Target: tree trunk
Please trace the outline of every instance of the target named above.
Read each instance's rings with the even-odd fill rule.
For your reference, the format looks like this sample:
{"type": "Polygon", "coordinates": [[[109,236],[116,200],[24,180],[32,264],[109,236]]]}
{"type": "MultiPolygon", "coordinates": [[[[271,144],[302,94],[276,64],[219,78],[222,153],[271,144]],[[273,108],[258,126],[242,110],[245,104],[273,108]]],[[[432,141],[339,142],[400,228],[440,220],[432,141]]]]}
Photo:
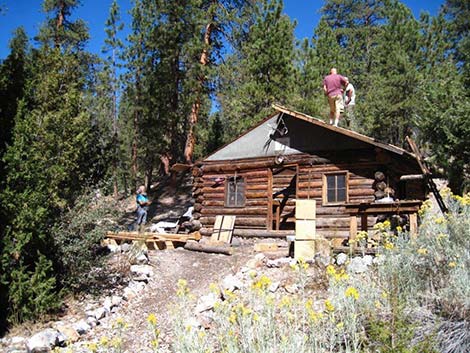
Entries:
{"type": "MultiPolygon", "coordinates": [[[[184,158],[187,164],[192,164],[192,159],[194,151],[195,141],[195,132],[194,134],[195,127],[198,121],[200,108],[201,104],[201,96],[203,89],[204,84],[206,79],[202,75],[199,78],[199,86],[196,92],[196,97],[191,109],[191,112],[188,119],[188,130],[186,143],[184,153],[184,158]]],[[[204,36],[204,46],[199,62],[203,67],[208,65],[209,61],[209,54],[208,50],[210,46],[211,42],[211,35],[214,28],[214,23],[210,22],[212,23],[207,24],[204,36]]]]}
{"type": "Polygon", "coordinates": [[[58,11],[56,25],[56,31],[54,41],[54,43],[57,49],[60,45],[60,41],[59,32],[61,28],[63,25],[65,18],[64,14],[65,6],[65,2],[63,1],[59,1],[58,6],[58,11]]]}

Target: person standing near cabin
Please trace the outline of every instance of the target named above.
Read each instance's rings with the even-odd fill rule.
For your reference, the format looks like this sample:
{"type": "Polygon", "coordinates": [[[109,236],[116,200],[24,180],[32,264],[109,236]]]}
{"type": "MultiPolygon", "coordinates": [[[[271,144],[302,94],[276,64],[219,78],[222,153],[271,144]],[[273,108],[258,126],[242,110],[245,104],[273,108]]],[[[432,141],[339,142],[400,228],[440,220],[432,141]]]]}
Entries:
{"type": "Polygon", "coordinates": [[[150,204],[150,202],[147,196],[146,192],[146,188],[144,185],[140,185],[142,186],[139,186],[136,192],[137,215],[136,226],[135,224],[135,229],[138,230],[145,225],[147,219],[148,207],[150,204]]]}
{"type": "Polygon", "coordinates": [[[355,98],[356,98],[354,86],[350,83],[348,78],[344,77],[346,81],[346,86],[344,92],[344,98],[345,110],[346,116],[349,124],[349,128],[354,127],[354,118],[355,98]]]}
{"type": "Polygon", "coordinates": [[[343,103],[343,85],[346,85],[346,81],[344,77],[338,74],[336,68],[331,68],[330,74],[325,77],[323,81],[323,88],[324,92],[327,97],[330,109],[329,118],[330,116],[330,124],[334,124],[334,126],[338,126],[340,115],[344,108],[343,103]]]}

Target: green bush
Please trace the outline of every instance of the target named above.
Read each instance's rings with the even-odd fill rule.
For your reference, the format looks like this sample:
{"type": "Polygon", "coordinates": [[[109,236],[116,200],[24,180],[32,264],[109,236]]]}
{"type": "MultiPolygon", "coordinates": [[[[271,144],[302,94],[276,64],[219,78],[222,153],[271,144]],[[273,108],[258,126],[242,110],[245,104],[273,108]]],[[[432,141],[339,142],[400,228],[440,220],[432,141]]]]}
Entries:
{"type": "Polygon", "coordinates": [[[100,243],[106,232],[115,225],[115,221],[120,213],[117,202],[109,197],[96,196],[94,192],[88,192],[77,199],[75,206],[66,213],[62,218],[59,224],[54,227],[52,232],[57,252],[57,258],[60,268],[60,281],[62,286],[75,292],[87,289],[91,289],[97,282],[99,273],[92,270],[101,265],[103,259],[102,250],[100,243]]]}

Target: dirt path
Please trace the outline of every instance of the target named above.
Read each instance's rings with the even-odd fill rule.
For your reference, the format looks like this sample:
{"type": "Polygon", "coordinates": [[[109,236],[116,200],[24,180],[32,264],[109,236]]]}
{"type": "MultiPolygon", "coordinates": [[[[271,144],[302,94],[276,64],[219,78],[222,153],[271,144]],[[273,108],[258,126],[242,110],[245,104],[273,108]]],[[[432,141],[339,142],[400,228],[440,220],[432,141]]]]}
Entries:
{"type": "Polygon", "coordinates": [[[154,268],[154,274],[146,287],[138,296],[123,304],[117,312],[113,314],[108,322],[93,329],[86,339],[95,341],[104,336],[109,337],[116,334],[113,325],[119,317],[126,323],[127,327],[122,334],[125,350],[130,353],[151,352],[149,345],[151,336],[147,321],[149,314],[156,314],[164,347],[167,341],[171,339],[170,333],[172,325],[171,308],[176,299],[177,284],[179,279],[185,279],[191,292],[197,297],[208,293],[210,284],[219,282],[229,274],[234,274],[246,263],[253,253],[252,245],[246,244],[236,248],[234,254],[230,256],[189,251],[179,248],[174,250],[156,251],[150,251],[149,256],[150,263],[154,268]]]}

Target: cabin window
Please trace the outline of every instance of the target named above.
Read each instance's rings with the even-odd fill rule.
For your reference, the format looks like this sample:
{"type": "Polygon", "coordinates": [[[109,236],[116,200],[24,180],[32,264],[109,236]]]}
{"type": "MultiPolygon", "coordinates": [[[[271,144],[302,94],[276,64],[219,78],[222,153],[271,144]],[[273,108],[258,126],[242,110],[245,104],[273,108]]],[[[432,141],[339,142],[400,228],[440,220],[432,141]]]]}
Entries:
{"type": "Polygon", "coordinates": [[[344,203],[348,202],[348,172],[336,172],[334,173],[328,173],[323,175],[323,204],[333,204],[344,203]]]}
{"type": "Polygon", "coordinates": [[[245,181],[243,177],[235,177],[228,178],[226,185],[225,194],[225,207],[245,207],[245,181]]]}

